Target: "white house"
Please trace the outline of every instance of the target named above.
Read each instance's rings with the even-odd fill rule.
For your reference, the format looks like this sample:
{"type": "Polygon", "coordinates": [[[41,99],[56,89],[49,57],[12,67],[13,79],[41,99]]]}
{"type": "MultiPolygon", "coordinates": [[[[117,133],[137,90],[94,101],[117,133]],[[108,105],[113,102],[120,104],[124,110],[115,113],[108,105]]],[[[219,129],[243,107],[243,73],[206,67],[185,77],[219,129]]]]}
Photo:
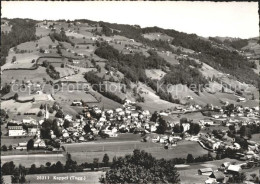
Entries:
{"type": "Polygon", "coordinates": [[[8,126],[8,135],[11,136],[20,136],[25,135],[26,132],[24,131],[22,126],[8,126]]]}

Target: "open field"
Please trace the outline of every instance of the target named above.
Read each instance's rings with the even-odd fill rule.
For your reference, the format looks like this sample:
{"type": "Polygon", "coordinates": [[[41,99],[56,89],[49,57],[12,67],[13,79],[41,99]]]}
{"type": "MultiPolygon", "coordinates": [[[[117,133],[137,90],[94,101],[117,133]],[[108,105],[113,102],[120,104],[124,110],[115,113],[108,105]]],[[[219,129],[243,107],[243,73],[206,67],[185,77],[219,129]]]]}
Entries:
{"type": "MultiPolygon", "coordinates": [[[[33,184],[44,183],[71,183],[83,183],[98,184],[99,182],[99,178],[103,175],[105,175],[105,172],[100,171],[97,171],[93,172],[82,172],[64,173],[46,174],[42,174],[26,175],[26,180],[33,184]],[[58,177],[67,177],[69,178],[64,180],[60,180],[54,179],[58,177]],[[47,180],[42,180],[38,179],[42,176],[42,177],[47,176],[50,178],[47,180]],[[85,178],[82,180],[80,180],[80,178],[85,178]]],[[[4,176],[4,181],[7,183],[11,183],[11,176],[4,176]]]]}
{"type": "Polygon", "coordinates": [[[176,158],[186,158],[188,153],[192,153],[194,157],[209,153],[205,150],[196,142],[183,141],[179,142],[177,146],[170,149],[164,149],[162,145],[158,143],[146,142],[142,142],[137,140],[129,141],[131,140],[123,141],[119,138],[117,142],[115,139],[111,142],[105,141],[107,142],[93,142],[73,144],[67,144],[63,145],[68,152],[71,153],[73,160],[75,160],[79,163],[92,162],[94,158],[99,158],[99,160],[102,160],[104,154],[107,153],[111,160],[115,156],[123,156],[127,154],[132,154],[134,149],[139,149],[144,150],[150,153],[158,159],[163,158],[167,159],[176,158]]]}
{"type": "Polygon", "coordinates": [[[80,91],[74,90],[76,91],[61,91],[55,94],[54,97],[58,102],[61,101],[68,101],[68,104],[71,104],[74,100],[78,101],[82,100],[88,102],[97,102],[96,98],[94,98],[91,94],[87,93],[84,91],[80,91]]]}
{"type": "Polygon", "coordinates": [[[46,68],[42,67],[37,68],[39,69],[33,70],[15,70],[15,73],[13,70],[9,70],[3,71],[3,74],[1,79],[3,84],[5,83],[9,83],[13,81],[18,80],[19,83],[23,82],[21,81],[23,80],[26,82],[28,80],[35,82],[40,81],[38,82],[43,82],[43,78],[47,79],[45,80],[49,80],[51,79],[49,76],[46,72],[46,68]]]}
{"type": "Polygon", "coordinates": [[[166,60],[167,62],[173,65],[178,64],[179,64],[179,62],[177,58],[177,55],[175,54],[170,53],[168,54],[160,52],[157,52],[159,56],[166,60]]]}
{"type": "Polygon", "coordinates": [[[75,72],[73,69],[67,68],[55,67],[55,70],[59,72],[60,74],[61,79],[63,77],[70,76],[76,73],[75,72]]]}
{"type": "Polygon", "coordinates": [[[48,35],[49,34],[51,30],[49,29],[47,29],[43,27],[36,27],[36,36],[43,36],[43,37],[48,35]]]}
{"type": "Polygon", "coordinates": [[[53,43],[49,36],[46,36],[41,38],[35,43],[38,43],[38,46],[43,49],[49,49],[49,46],[57,46],[58,45],[58,41],[54,40],[56,41],[54,42],[53,43]]]}
{"type": "Polygon", "coordinates": [[[147,77],[152,79],[161,80],[164,76],[166,73],[159,69],[149,69],[151,70],[146,69],[145,72],[147,77]]]}
{"type": "Polygon", "coordinates": [[[142,83],[139,83],[139,87],[138,88],[139,93],[143,98],[144,96],[145,102],[143,103],[138,103],[138,105],[139,105],[145,109],[146,109],[152,112],[157,111],[164,110],[170,108],[172,108],[176,106],[180,106],[180,105],[172,103],[169,102],[164,100],[160,99],[160,97],[156,95],[156,92],[146,85],[142,83]]]}
{"type": "Polygon", "coordinates": [[[8,112],[16,113],[21,112],[23,114],[25,112],[29,111],[30,108],[31,110],[32,104],[31,102],[23,103],[16,102],[13,100],[8,100],[6,101],[2,101],[1,104],[1,108],[3,109],[7,109],[10,111],[8,112]]]}
{"type": "Polygon", "coordinates": [[[5,65],[1,67],[1,70],[13,68],[31,68],[36,63],[32,63],[32,60],[36,60],[35,61],[38,59],[39,55],[37,52],[26,53],[22,54],[16,54],[13,52],[9,52],[9,53],[6,59],[6,63],[5,65]],[[16,57],[16,63],[11,63],[14,56],[16,57]]]}

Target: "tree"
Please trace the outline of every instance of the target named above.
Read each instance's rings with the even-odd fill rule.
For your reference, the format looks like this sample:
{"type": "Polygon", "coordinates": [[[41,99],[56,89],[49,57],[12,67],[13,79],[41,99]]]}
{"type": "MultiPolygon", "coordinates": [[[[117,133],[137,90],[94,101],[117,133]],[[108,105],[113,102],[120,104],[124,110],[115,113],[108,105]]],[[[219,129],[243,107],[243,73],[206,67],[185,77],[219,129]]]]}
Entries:
{"type": "Polygon", "coordinates": [[[51,115],[54,111],[52,107],[49,108],[49,113],[51,113],[51,115]]]}
{"type": "Polygon", "coordinates": [[[187,118],[181,118],[180,120],[180,124],[185,123],[186,123],[188,122],[187,118]]]}
{"type": "Polygon", "coordinates": [[[102,162],[106,165],[104,166],[108,166],[109,160],[109,156],[106,154],[104,154],[102,162]]]}
{"type": "Polygon", "coordinates": [[[99,168],[99,158],[95,158],[94,157],[93,162],[95,168],[99,168]]]}
{"type": "Polygon", "coordinates": [[[182,133],[183,131],[183,127],[178,124],[176,124],[173,128],[173,132],[176,133],[182,133]]]}
{"type": "Polygon", "coordinates": [[[30,139],[27,144],[27,149],[28,151],[34,148],[34,140],[32,139],[30,139]]]}
{"type": "Polygon", "coordinates": [[[8,149],[9,147],[9,150],[11,150],[13,149],[12,145],[9,145],[8,149]]]}
{"type": "Polygon", "coordinates": [[[243,183],[246,179],[246,174],[244,173],[239,173],[241,174],[233,175],[233,177],[231,177],[228,181],[228,182],[233,184],[238,183],[243,183]]]}
{"type": "Polygon", "coordinates": [[[7,146],[5,145],[2,146],[2,151],[7,151],[7,146]]]}
{"type": "Polygon", "coordinates": [[[65,119],[64,122],[63,126],[65,129],[71,126],[72,126],[72,122],[68,121],[70,120],[65,119]]]}
{"type": "Polygon", "coordinates": [[[176,169],[174,161],[170,160],[161,159],[157,160],[150,154],[144,151],[134,150],[132,155],[127,155],[124,157],[119,157],[118,159],[114,159],[110,170],[106,172],[106,178],[99,180],[103,183],[105,182],[108,183],[180,183],[179,174],[176,169]]]}
{"type": "Polygon", "coordinates": [[[194,158],[192,154],[188,154],[187,157],[187,163],[193,163],[194,162],[194,158]]]}
{"type": "Polygon", "coordinates": [[[72,160],[71,157],[71,156],[68,152],[67,154],[67,160],[65,166],[65,171],[70,171],[75,172],[77,168],[77,162],[72,160]]]}
{"type": "Polygon", "coordinates": [[[13,56],[12,61],[13,64],[16,60],[16,56],[13,56]]]}
{"type": "Polygon", "coordinates": [[[42,117],[43,116],[43,112],[41,111],[39,111],[37,115],[38,117],[42,117]]]}
{"type": "Polygon", "coordinates": [[[189,128],[188,133],[192,135],[196,135],[200,132],[201,128],[201,126],[199,124],[195,123],[190,123],[190,130],[189,128]]]}
{"type": "Polygon", "coordinates": [[[37,169],[35,164],[32,164],[29,170],[29,173],[32,174],[36,174],[37,173],[37,169]]]}
{"type": "Polygon", "coordinates": [[[91,128],[89,124],[86,124],[83,129],[84,129],[85,133],[87,133],[92,132],[91,128]]]}
{"type": "Polygon", "coordinates": [[[56,163],[56,172],[60,173],[64,171],[64,167],[62,163],[59,161],[56,163]]]}
{"type": "Polygon", "coordinates": [[[159,115],[157,111],[155,111],[152,115],[150,119],[150,121],[157,122],[157,120],[159,117],[159,115]]]}
{"type": "Polygon", "coordinates": [[[15,93],[14,98],[14,100],[17,100],[18,99],[18,95],[19,94],[15,93]]]}
{"type": "Polygon", "coordinates": [[[15,168],[13,173],[12,174],[11,179],[12,183],[25,183],[26,181],[25,177],[26,173],[26,171],[25,167],[24,167],[20,165],[19,164],[19,168],[15,168]]]}
{"type": "Polygon", "coordinates": [[[48,168],[52,165],[51,164],[50,162],[46,162],[45,166],[46,164],[46,168],[47,166],[48,168]]]}
{"type": "Polygon", "coordinates": [[[164,134],[167,129],[167,124],[165,120],[160,117],[159,120],[159,126],[157,126],[157,128],[156,132],[160,134],[164,134]]]}
{"type": "Polygon", "coordinates": [[[5,184],[3,177],[2,171],[1,173],[1,184],[5,184]]]}
{"type": "Polygon", "coordinates": [[[2,165],[1,170],[4,176],[5,175],[11,175],[13,172],[15,168],[15,166],[12,160],[11,162],[7,162],[2,165]]]}
{"type": "Polygon", "coordinates": [[[55,117],[60,118],[64,118],[64,114],[63,114],[62,110],[59,109],[56,114],[55,117]]]}

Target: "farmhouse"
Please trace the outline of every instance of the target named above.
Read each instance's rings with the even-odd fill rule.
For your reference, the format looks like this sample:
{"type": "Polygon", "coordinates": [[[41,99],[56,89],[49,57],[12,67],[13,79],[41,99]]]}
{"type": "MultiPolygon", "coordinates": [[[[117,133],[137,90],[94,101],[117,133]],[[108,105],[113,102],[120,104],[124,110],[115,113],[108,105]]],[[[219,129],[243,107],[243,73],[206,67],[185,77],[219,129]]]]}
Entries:
{"type": "Polygon", "coordinates": [[[213,172],[212,168],[201,168],[203,169],[199,169],[198,172],[199,175],[209,175],[213,172]]]}
{"type": "Polygon", "coordinates": [[[20,136],[25,135],[25,131],[24,131],[22,126],[8,126],[8,135],[11,136],[20,136]]]}
{"type": "Polygon", "coordinates": [[[229,166],[226,172],[229,174],[236,175],[241,173],[242,169],[240,165],[229,165],[229,166]]]}

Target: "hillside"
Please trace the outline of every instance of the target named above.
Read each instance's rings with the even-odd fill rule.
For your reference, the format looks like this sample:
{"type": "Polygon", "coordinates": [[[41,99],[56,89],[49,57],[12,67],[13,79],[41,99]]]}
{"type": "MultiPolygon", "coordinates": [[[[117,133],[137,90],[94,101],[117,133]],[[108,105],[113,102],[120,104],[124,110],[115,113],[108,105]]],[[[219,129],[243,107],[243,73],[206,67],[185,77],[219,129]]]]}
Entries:
{"type": "MultiPolygon", "coordinates": [[[[8,19],[3,26],[2,37],[1,61],[2,81],[2,95],[8,95],[8,85],[15,83],[23,84],[29,79],[34,85],[47,83],[53,87],[57,84],[70,83],[79,83],[91,85],[93,90],[92,97],[81,92],[79,97],[92,99],[97,105],[106,107],[117,106],[123,103],[126,98],[138,103],[139,106],[154,111],[185,105],[194,104],[204,105],[208,104],[221,105],[224,100],[233,103],[244,104],[236,101],[238,97],[245,97],[249,106],[253,106],[259,102],[258,86],[259,80],[259,65],[257,61],[260,55],[260,49],[257,39],[238,39],[216,37],[204,38],[200,37],[195,34],[188,34],[172,30],[155,27],[142,28],[138,26],[115,24],[85,20],[67,21],[63,20],[55,21],[39,21],[19,19],[8,19]],[[102,87],[92,87],[96,84],[102,87]],[[22,78],[23,72],[26,77],[22,78]]],[[[61,95],[49,89],[42,89],[43,93],[54,95],[60,103],[65,104],[67,110],[75,113],[75,108],[70,107],[71,102],[76,99],[77,95],[66,98],[66,94],[61,95]]]]}

